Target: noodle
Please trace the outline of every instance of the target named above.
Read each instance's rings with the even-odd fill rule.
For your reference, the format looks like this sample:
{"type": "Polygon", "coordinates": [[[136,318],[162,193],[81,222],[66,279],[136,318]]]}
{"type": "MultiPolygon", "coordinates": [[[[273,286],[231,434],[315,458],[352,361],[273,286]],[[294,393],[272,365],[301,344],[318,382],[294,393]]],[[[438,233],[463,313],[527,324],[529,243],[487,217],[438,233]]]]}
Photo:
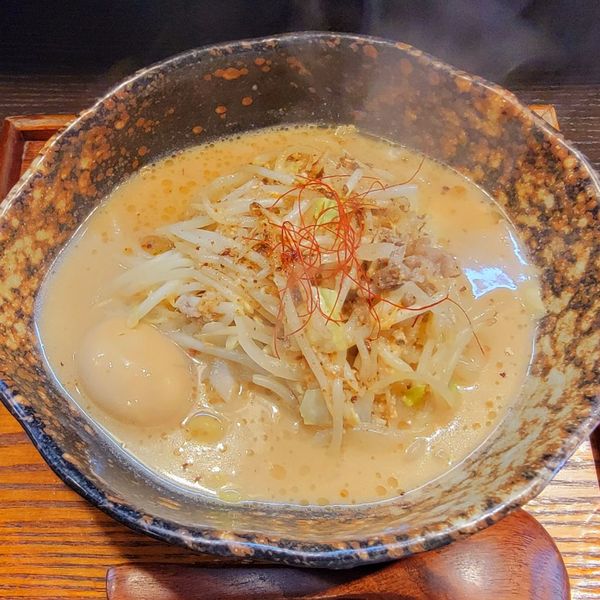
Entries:
{"type": "MultiPolygon", "coordinates": [[[[211,373],[223,373],[224,381],[234,381],[230,365],[237,365],[249,370],[252,383],[268,391],[313,426],[330,429],[331,446],[339,449],[346,428],[392,427],[401,406],[403,411],[433,411],[457,407],[457,392],[452,383],[457,373],[472,368],[471,342],[489,314],[471,318],[459,303],[462,298],[456,282],[461,273],[451,257],[443,252],[427,232],[425,216],[419,213],[417,182],[394,183],[391,174],[363,164],[331,145],[324,154],[305,146],[293,146],[274,156],[263,155],[234,173],[215,179],[196,196],[188,219],[156,230],[156,234],[165,238],[166,251],[155,256],[137,255],[128,269],[115,280],[113,288],[130,303],[129,326],[144,319],[166,329],[177,344],[215,365],[211,373]],[[186,325],[174,332],[173,310],[186,325]]],[[[222,398],[227,398],[226,386],[213,374],[214,391],[222,398]]]]}

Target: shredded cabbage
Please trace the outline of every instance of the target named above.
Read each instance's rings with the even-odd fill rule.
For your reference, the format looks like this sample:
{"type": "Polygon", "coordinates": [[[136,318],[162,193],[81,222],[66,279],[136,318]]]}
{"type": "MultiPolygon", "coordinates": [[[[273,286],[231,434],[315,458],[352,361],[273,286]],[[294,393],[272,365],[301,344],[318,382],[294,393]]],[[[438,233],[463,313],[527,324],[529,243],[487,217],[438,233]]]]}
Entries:
{"type": "Polygon", "coordinates": [[[410,407],[414,407],[418,405],[423,402],[427,389],[427,385],[423,384],[418,385],[414,385],[409,388],[407,392],[403,395],[402,400],[406,406],[410,407]]]}
{"type": "Polygon", "coordinates": [[[337,204],[334,200],[322,197],[316,200],[313,217],[316,223],[321,225],[329,223],[336,219],[338,215],[337,204]]]}

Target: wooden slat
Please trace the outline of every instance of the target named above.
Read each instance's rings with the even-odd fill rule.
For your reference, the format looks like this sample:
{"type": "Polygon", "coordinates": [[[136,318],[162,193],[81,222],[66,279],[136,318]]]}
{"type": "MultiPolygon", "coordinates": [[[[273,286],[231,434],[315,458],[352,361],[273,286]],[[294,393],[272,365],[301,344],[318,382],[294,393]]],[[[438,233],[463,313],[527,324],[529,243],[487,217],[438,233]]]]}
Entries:
{"type": "Polygon", "coordinates": [[[0,200],[6,195],[18,178],[21,171],[22,162],[21,159],[23,148],[23,136],[21,131],[14,127],[10,119],[6,119],[4,122],[0,131],[0,200]]]}
{"type": "Polygon", "coordinates": [[[592,450],[589,442],[585,442],[545,490],[524,508],[539,520],[554,539],[563,556],[571,582],[573,600],[596,600],[600,598],[600,492],[592,450]]]}
{"type": "MultiPolygon", "coordinates": [[[[195,555],[130,531],[91,506],[63,484],[41,459],[18,424],[4,408],[0,407],[0,560],[0,598],[85,598],[104,599],[106,569],[120,564],[145,563],[205,564],[218,562],[213,557],[195,555]]],[[[591,445],[585,442],[539,497],[525,507],[537,518],[554,538],[562,554],[570,576],[573,600],[600,600],[600,496],[591,445]]],[[[48,118],[43,116],[11,118],[8,132],[4,126],[0,148],[0,200],[2,196],[2,174],[10,173],[12,184],[56,129],[63,126],[73,116],[61,115],[48,118]]],[[[555,113],[545,105],[535,111],[557,128],[555,113]]]]}
{"type": "Polygon", "coordinates": [[[20,172],[19,176],[21,176],[27,169],[30,163],[40,154],[44,147],[47,142],[45,141],[34,140],[24,141],[22,152],[22,158],[20,172]]]}
{"type": "Polygon", "coordinates": [[[0,131],[0,200],[4,198],[8,192],[42,149],[46,141],[73,119],[74,115],[25,115],[6,118],[0,131]]]}
{"type": "Polygon", "coordinates": [[[559,126],[557,115],[554,105],[538,104],[531,104],[529,108],[553,127],[558,130],[559,126]]]}

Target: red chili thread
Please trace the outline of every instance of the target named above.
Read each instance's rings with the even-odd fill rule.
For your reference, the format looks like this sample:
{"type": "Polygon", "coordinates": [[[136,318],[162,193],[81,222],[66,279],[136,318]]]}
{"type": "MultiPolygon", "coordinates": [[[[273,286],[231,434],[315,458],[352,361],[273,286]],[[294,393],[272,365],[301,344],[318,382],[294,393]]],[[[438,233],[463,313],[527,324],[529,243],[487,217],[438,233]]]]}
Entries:
{"type": "MultiPolygon", "coordinates": [[[[287,293],[299,292],[305,303],[305,312],[298,315],[303,322],[297,330],[287,335],[292,335],[304,329],[317,309],[327,322],[344,322],[333,317],[344,279],[348,277],[356,286],[357,292],[364,300],[375,323],[373,340],[380,335],[381,323],[375,307],[377,302],[385,302],[399,309],[418,312],[430,309],[446,301],[450,301],[463,313],[473,331],[474,338],[483,354],[484,350],[474,330],[471,320],[462,306],[448,295],[428,305],[416,307],[409,307],[393,302],[372,290],[370,280],[357,254],[364,230],[362,212],[371,206],[365,204],[364,200],[370,193],[406,184],[413,180],[422,168],[424,156],[416,170],[406,181],[387,186],[376,177],[366,176],[362,178],[372,180],[367,190],[361,193],[352,193],[344,198],[324,180],[338,178],[349,178],[348,174],[327,175],[316,178],[301,175],[297,176],[301,181],[279,196],[269,208],[273,209],[284,199],[295,192],[300,224],[296,225],[288,220],[280,224],[270,220],[268,225],[277,230],[275,245],[267,238],[245,238],[258,243],[267,245],[269,255],[279,252],[281,268],[287,275],[285,288],[279,290],[280,300],[277,322],[283,322],[283,297],[287,293]],[[315,298],[313,290],[319,279],[334,278],[340,276],[340,284],[334,305],[328,313],[324,311],[319,297],[315,298]],[[325,207],[316,215],[311,223],[306,223],[302,208],[303,192],[308,189],[315,191],[334,202],[336,206],[325,207]],[[329,245],[323,245],[318,238],[320,234],[329,234],[331,241],[329,245]],[[326,219],[327,213],[335,213],[334,217],[326,219]]],[[[275,351],[278,356],[277,344],[274,343],[275,351]]],[[[420,315],[412,322],[415,326],[420,315]]]]}

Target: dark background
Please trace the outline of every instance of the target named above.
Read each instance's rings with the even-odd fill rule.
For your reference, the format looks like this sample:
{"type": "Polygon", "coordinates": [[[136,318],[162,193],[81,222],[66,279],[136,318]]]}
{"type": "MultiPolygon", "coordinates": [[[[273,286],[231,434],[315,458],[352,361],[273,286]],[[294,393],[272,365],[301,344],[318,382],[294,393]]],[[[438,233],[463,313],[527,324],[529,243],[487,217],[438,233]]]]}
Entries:
{"type": "Polygon", "coordinates": [[[600,167],[600,0],[104,0],[0,0],[0,120],[7,115],[34,113],[78,113],[119,80],[139,68],[179,52],[210,43],[298,30],[316,29],[368,33],[408,42],[450,63],[505,85],[527,103],[554,103],[564,132],[600,167]]]}
{"type": "Polygon", "coordinates": [[[0,0],[0,72],[37,75],[44,73],[68,74],[83,73],[109,83],[138,68],[189,48],[215,42],[306,29],[348,31],[373,34],[408,42],[457,66],[503,83],[517,80],[600,81],[600,0],[221,0],[156,0],[54,1],[0,0]]]}

